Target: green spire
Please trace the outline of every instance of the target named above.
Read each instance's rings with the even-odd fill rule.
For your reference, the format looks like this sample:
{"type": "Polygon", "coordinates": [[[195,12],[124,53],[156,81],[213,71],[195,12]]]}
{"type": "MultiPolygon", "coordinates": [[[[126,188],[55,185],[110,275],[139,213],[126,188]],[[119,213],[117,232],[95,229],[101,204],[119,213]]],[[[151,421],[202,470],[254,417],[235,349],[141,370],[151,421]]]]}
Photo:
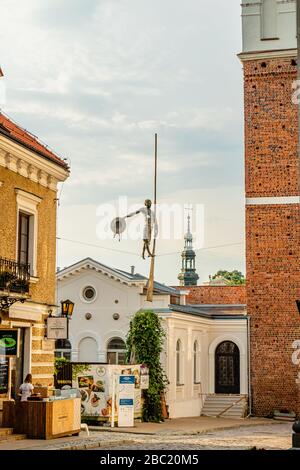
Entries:
{"type": "Polygon", "coordinates": [[[195,262],[196,255],[193,249],[193,237],[191,231],[190,216],[189,213],[187,218],[188,224],[187,231],[184,237],[185,243],[184,248],[181,255],[182,259],[182,266],[181,271],[178,277],[181,286],[196,286],[199,278],[198,274],[196,273],[195,262]]]}

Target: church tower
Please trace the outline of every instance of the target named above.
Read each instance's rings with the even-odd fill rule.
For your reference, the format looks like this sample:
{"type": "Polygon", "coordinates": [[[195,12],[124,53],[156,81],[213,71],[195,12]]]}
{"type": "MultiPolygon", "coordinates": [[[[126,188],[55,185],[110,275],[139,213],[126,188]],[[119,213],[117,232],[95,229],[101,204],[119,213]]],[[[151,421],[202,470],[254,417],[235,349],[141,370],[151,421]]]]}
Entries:
{"type": "Polygon", "coordinates": [[[298,106],[292,102],[293,84],[297,77],[296,0],[242,0],[243,50],[239,57],[243,64],[244,76],[245,174],[247,293],[247,310],[250,317],[250,369],[252,410],[255,415],[269,416],[277,409],[293,410],[300,415],[300,389],[296,382],[300,368],[292,363],[293,343],[300,338],[300,318],[296,303],[300,296],[300,232],[298,118],[298,106]]]}
{"type": "Polygon", "coordinates": [[[196,286],[199,278],[198,274],[196,273],[195,262],[196,255],[193,249],[193,238],[190,227],[190,215],[188,215],[188,225],[187,232],[184,237],[185,243],[184,249],[182,253],[182,268],[180,273],[178,277],[181,286],[196,286]]]}

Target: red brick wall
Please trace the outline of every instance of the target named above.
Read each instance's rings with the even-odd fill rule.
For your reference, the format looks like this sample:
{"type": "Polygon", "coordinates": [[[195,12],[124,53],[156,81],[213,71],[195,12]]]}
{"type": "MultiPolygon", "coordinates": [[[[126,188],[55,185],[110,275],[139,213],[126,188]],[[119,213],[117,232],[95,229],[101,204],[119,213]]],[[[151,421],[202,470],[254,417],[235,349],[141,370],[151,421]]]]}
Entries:
{"type": "MultiPolygon", "coordinates": [[[[291,363],[293,341],[300,338],[300,317],[294,300],[300,299],[300,206],[295,204],[281,205],[272,205],[248,205],[246,210],[247,310],[251,318],[251,383],[253,399],[253,410],[256,415],[265,416],[272,414],[274,409],[287,409],[296,411],[300,416],[300,391],[295,382],[299,368],[291,363]]],[[[291,59],[265,59],[244,62],[245,94],[245,157],[246,197],[295,196],[299,194],[298,171],[298,123],[297,106],[291,103],[292,83],[297,77],[296,67],[291,63],[291,59]]]]}
{"type": "Polygon", "coordinates": [[[189,304],[246,304],[246,286],[196,286],[192,287],[176,287],[179,289],[187,290],[190,291],[185,301],[189,304]]]}

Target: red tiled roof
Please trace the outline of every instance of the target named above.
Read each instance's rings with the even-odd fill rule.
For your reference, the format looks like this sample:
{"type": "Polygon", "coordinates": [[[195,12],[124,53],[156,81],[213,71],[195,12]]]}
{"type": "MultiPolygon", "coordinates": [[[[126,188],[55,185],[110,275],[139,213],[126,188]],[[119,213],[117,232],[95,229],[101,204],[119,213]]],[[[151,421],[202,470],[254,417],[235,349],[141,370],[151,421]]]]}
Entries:
{"type": "Polygon", "coordinates": [[[16,141],[30,150],[40,155],[62,167],[68,170],[68,164],[58,156],[50,150],[35,137],[27,131],[16,124],[7,117],[0,112],[0,134],[3,134],[15,141],[16,141]]]}

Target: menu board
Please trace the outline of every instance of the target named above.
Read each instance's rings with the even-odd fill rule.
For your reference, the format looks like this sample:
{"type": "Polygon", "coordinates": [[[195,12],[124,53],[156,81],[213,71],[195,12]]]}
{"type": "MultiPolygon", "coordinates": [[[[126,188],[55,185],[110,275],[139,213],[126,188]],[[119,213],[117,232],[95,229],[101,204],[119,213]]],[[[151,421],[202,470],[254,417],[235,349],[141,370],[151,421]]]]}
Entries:
{"type": "Polygon", "coordinates": [[[120,375],[118,378],[118,388],[117,392],[118,400],[118,427],[134,427],[134,405],[135,383],[135,375],[120,375]]]}
{"type": "Polygon", "coordinates": [[[3,358],[0,357],[0,395],[5,395],[8,393],[9,385],[9,359],[3,358]]]}
{"type": "MultiPolygon", "coordinates": [[[[77,363],[72,363],[72,387],[79,388],[81,396],[81,416],[84,418],[106,420],[110,419],[112,410],[112,397],[114,376],[123,375],[134,375],[134,409],[135,417],[141,417],[141,400],[140,377],[140,365],[117,365],[99,364],[77,363]]],[[[114,412],[116,417],[118,412],[118,404],[115,400],[115,408],[114,412]]]]}

